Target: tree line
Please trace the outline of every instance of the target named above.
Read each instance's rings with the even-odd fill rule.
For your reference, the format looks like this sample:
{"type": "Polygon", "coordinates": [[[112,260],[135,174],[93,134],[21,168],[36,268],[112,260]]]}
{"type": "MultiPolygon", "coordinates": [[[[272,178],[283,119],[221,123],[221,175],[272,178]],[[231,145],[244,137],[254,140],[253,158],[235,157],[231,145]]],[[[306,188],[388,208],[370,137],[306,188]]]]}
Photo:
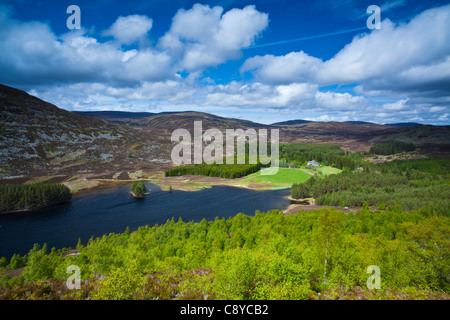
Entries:
{"type": "Polygon", "coordinates": [[[409,177],[417,179],[422,179],[427,177],[440,176],[449,178],[450,172],[450,162],[448,159],[435,157],[428,157],[421,159],[395,160],[375,165],[372,168],[379,171],[383,173],[391,172],[397,174],[403,174],[409,177]]]}
{"type": "MultiPolygon", "coordinates": [[[[351,154],[346,152],[336,145],[328,144],[305,144],[296,143],[292,144],[281,144],[279,152],[279,167],[298,167],[311,160],[315,160],[326,166],[332,166],[341,169],[347,168],[353,170],[358,167],[366,164],[362,161],[362,157],[359,153],[351,154]]],[[[207,164],[205,163],[193,165],[176,167],[165,171],[165,176],[198,175],[203,175],[213,177],[218,177],[231,179],[238,178],[254,173],[260,170],[262,166],[261,163],[253,164],[248,164],[248,144],[246,144],[246,164],[227,164],[224,158],[223,164],[207,164]]],[[[267,150],[270,150],[270,143],[268,143],[267,150]]],[[[235,155],[235,163],[237,163],[235,155]]]]}
{"type": "Polygon", "coordinates": [[[312,178],[302,184],[293,184],[291,190],[291,198],[314,198],[317,205],[346,206],[361,206],[365,203],[383,209],[390,206],[399,206],[404,210],[410,211],[415,208],[427,207],[445,214],[450,214],[449,200],[450,196],[450,187],[447,174],[448,162],[441,159],[429,158],[385,163],[362,171],[352,172],[348,171],[335,175],[330,175],[320,179],[312,178]],[[429,170],[431,173],[421,170],[429,170]]]}
{"type": "Polygon", "coordinates": [[[122,234],[111,233],[76,246],[80,253],[75,256],[63,256],[63,251],[36,245],[23,257],[15,256],[14,261],[0,260],[0,271],[13,263],[25,267],[21,275],[12,278],[7,275],[0,276],[0,299],[7,299],[213,299],[320,299],[344,299],[404,299],[449,298],[450,285],[448,280],[449,268],[448,259],[450,244],[449,217],[417,210],[406,212],[395,208],[372,212],[365,207],[352,215],[328,208],[312,211],[303,211],[295,215],[285,215],[277,209],[266,213],[257,211],[254,216],[239,214],[227,219],[203,220],[197,223],[171,219],[164,224],[151,227],[143,226],[132,232],[128,229],[122,234]],[[67,267],[71,265],[79,266],[82,281],[81,290],[68,290],[64,284],[68,277],[67,267]],[[367,289],[367,268],[370,264],[378,266],[382,273],[380,290],[367,289]]]}
{"type": "Polygon", "coordinates": [[[205,163],[185,166],[181,166],[170,169],[165,171],[165,176],[199,175],[202,175],[212,177],[217,177],[229,179],[239,178],[256,172],[260,170],[263,166],[259,161],[255,164],[249,164],[249,159],[248,154],[245,158],[245,164],[237,164],[237,156],[235,156],[234,161],[235,164],[226,164],[226,158],[224,158],[222,164],[212,163],[214,164],[209,164],[205,163]]]}
{"type": "Polygon", "coordinates": [[[391,141],[393,142],[380,143],[373,145],[370,149],[370,153],[384,155],[388,155],[395,154],[403,152],[408,152],[416,150],[416,146],[412,143],[407,143],[399,141],[391,141]]]}
{"type": "Polygon", "coordinates": [[[66,186],[62,184],[48,183],[37,183],[35,184],[13,185],[0,185],[0,211],[9,212],[7,211],[28,210],[33,210],[64,202],[69,201],[71,197],[70,189],[66,186]]]}
{"type": "Polygon", "coordinates": [[[344,151],[338,146],[330,144],[310,144],[294,143],[292,144],[284,144],[280,145],[280,162],[285,164],[285,166],[294,166],[294,167],[305,164],[311,160],[315,160],[323,165],[335,167],[339,169],[348,168],[352,170],[363,165],[362,156],[358,153],[354,153],[352,154],[344,151]]]}

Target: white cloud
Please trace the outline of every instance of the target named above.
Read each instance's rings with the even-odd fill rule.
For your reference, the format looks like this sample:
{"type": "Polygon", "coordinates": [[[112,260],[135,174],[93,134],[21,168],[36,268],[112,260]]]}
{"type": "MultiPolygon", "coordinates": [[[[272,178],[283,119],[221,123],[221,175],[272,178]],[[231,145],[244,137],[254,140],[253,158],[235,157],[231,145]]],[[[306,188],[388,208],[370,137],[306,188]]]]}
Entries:
{"type": "MultiPolygon", "coordinates": [[[[240,69],[241,73],[252,72],[255,81],[272,85],[304,82],[321,86],[336,85],[342,86],[351,85],[359,96],[355,96],[350,89],[348,93],[327,92],[317,91],[312,105],[317,111],[350,110],[358,110],[359,117],[365,117],[365,111],[374,114],[372,108],[378,109],[377,118],[405,119],[408,115],[418,111],[425,113],[432,107],[433,115],[429,117],[445,119],[440,113],[448,108],[450,91],[450,29],[447,24],[450,19],[450,5],[425,10],[407,23],[395,24],[387,19],[383,21],[381,29],[357,36],[331,59],[323,61],[304,52],[293,52],[280,56],[267,55],[248,58],[240,69]],[[394,102],[384,103],[375,102],[388,98],[395,100],[394,102]]],[[[393,8],[402,5],[403,1],[386,2],[386,8],[393,8]]]]}
{"type": "Polygon", "coordinates": [[[22,22],[12,19],[5,9],[0,16],[0,42],[2,46],[0,65],[0,81],[5,83],[36,84],[91,82],[103,81],[112,84],[135,85],[144,81],[162,81],[174,78],[176,71],[188,71],[196,79],[205,68],[215,66],[240,56],[242,48],[250,46],[256,38],[268,25],[268,15],[257,11],[255,6],[248,6],[242,9],[233,9],[224,13],[221,7],[211,7],[197,4],[188,10],[179,10],[174,17],[170,30],[161,39],[157,48],[149,46],[148,33],[153,25],[153,19],[143,15],[132,15],[118,18],[103,34],[113,36],[115,40],[103,42],[87,34],[84,30],[72,31],[58,36],[54,34],[47,24],[42,22],[22,22]],[[123,44],[129,45],[137,41],[138,47],[129,50],[122,48],[123,44]]]}
{"type": "Polygon", "coordinates": [[[438,112],[448,109],[445,107],[434,106],[430,108],[429,112],[434,113],[434,112],[438,112]]]}
{"type": "Polygon", "coordinates": [[[310,104],[313,100],[317,91],[317,85],[310,84],[304,83],[293,83],[288,85],[280,85],[276,87],[277,94],[275,101],[275,106],[288,107],[306,107],[309,102],[310,104]]]}
{"type": "Polygon", "coordinates": [[[144,38],[151,29],[153,25],[153,20],[144,15],[130,15],[125,17],[121,16],[116,20],[110,28],[104,31],[104,35],[108,36],[112,36],[116,39],[123,44],[130,44],[140,39],[144,38]]]}
{"type": "Polygon", "coordinates": [[[406,103],[407,103],[409,99],[404,99],[391,103],[386,103],[382,105],[382,109],[383,108],[387,110],[391,110],[396,111],[405,109],[407,107],[406,103]]]}
{"type": "Polygon", "coordinates": [[[241,72],[252,71],[258,81],[270,83],[286,83],[298,81],[307,81],[316,83],[320,85],[330,85],[337,84],[342,85],[359,83],[359,93],[373,93],[386,91],[397,92],[430,92],[430,94],[446,96],[450,93],[450,29],[447,24],[450,19],[450,5],[427,10],[415,17],[408,23],[397,25],[386,19],[382,23],[381,29],[357,36],[332,58],[326,61],[322,61],[303,52],[292,52],[283,56],[257,56],[247,59],[241,68],[241,72]]]}
{"type": "Polygon", "coordinates": [[[380,113],[376,113],[376,117],[383,118],[388,117],[386,116],[390,116],[386,113],[382,112],[380,113]]]}
{"type": "Polygon", "coordinates": [[[304,119],[306,120],[317,121],[325,121],[323,122],[336,121],[341,122],[348,121],[350,120],[349,116],[345,115],[335,116],[327,114],[322,115],[317,117],[304,119]]]}
{"type": "Polygon", "coordinates": [[[2,46],[0,64],[0,81],[5,83],[40,84],[90,82],[99,82],[131,84],[143,81],[157,81],[172,78],[174,74],[171,58],[165,53],[148,48],[144,49],[123,50],[111,42],[100,42],[95,38],[89,36],[82,30],[65,33],[58,37],[50,29],[46,24],[39,22],[28,22],[22,23],[0,15],[0,25],[7,24],[8,28],[7,32],[0,32],[0,42],[2,46]]]}
{"type": "Polygon", "coordinates": [[[169,51],[174,56],[178,57],[180,68],[190,71],[197,71],[212,66],[216,66],[230,59],[235,59],[240,57],[242,49],[251,45],[259,34],[268,26],[268,14],[260,12],[256,10],[255,6],[247,6],[242,9],[233,9],[222,15],[224,9],[220,7],[211,7],[199,4],[195,4],[192,9],[186,10],[183,9],[179,10],[173,19],[170,30],[160,39],[159,46],[164,49],[169,51]]]}
{"type": "Polygon", "coordinates": [[[364,97],[360,96],[354,96],[347,92],[343,93],[332,92],[330,91],[325,92],[317,91],[315,95],[316,105],[323,108],[327,109],[348,110],[353,110],[356,108],[360,108],[364,107],[367,103],[364,97]]]}
{"type": "Polygon", "coordinates": [[[233,51],[248,47],[253,44],[255,39],[268,25],[268,16],[266,13],[262,13],[256,10],[255,6],[251,5],[252,6],[247,6],[242,9],[233,9],[225,13],[222,17],[218,31],[214,36],[214,41],[221,49],[233,51]]]}
{"type": "Polygon", "coordinates": [[[449,60],[450,52],[450,30],[447,25],[450,18],[450,5],[425,11],[414,18],[407,24],[396,25],[387,19],[383,21],[381,29],[361,36],[355,37],[351,43],[347,45],[333,58],[325,62],[317,75],[317,81],[322,84],[336,83],[343,84],[368,81],[364,85],[369,86],[373,84],[377,89],[404,86],[404,81],[419,83],[429,82],[435,79],[450,78],[449,60]],[[440,65],[440,72],[434,72],[437,65],[440,65]],[[402,78],[403,82],[397,82],[398,76],[402,78]]]}
{"type": "Polygon", "coordinates": [[[450,16],[450,5],[429,10],[412,19],[410,23],[397,25],[385,19],[381,29],[356,37],[330,60],[323,61],[304,52],[291,52],[281,56],[268,55],[251,57],[244,62],[240,70],[242,74],[249,72],[253,75],[253,82],[235,81],[216,85],[213,79],[203,77],[203,70],[240,57],[243,48],[250,47],[268,26],[268,15],[251,6],[224,12],[223,8],[197,4],[188,10],[179,10],[174,17],[169,31],[154,46],[150,46],[148,35],[154,23],[150,17],[137,15],[120,17],[103,34],[113,36],[114,40],[100,40],[82,30],[56,35],[45,22],[18,22],[0,10],[0,82],[12,85],[16,83],[33,88],[33,92],[43,99],[70,110],[118,110],[141,111],[170,110],[200,110],[225,114],[231,112],[257,112],[264,115],[299,114],[302,118],[308,112],[317,120],[336,120],[395,121],[424,118],[424,121],[447,122],[450,90],[450,30],[446,24],[450,16]],[[352,85],[348,91],[336,92],[322,86],[329,84],[352,85]],[[135,44],[131,50],[123,44],[135,44]]]}
{"type": "Polygon", "coordinates": [[[248,71],[254,71],[256,79],[265,81],[269,83],[276,83],[307,82],[312,80],[319,67],[321,66],[322,60],[308,55],[301,51],[299,52],[292,52],[284,56],[278,56],[278,57],[271,55],[257,56],[247,59],[240,70],[242,74],[248,71]]]}
{"type": "Polygon", "coordinates": [[[294,83],[287,85],[282,85],[274,86],[260,83],[244,84],[234,81],[226,85],[222,85],[210,86],[204,98],[203,102],[198,102],[206,105],[235,106],[257,108],[286,109],[297,109],[303,107],[310,107],[310,104],[314,103],[314,97],[317,89],[317,85],[301,83],[294,83]]]}

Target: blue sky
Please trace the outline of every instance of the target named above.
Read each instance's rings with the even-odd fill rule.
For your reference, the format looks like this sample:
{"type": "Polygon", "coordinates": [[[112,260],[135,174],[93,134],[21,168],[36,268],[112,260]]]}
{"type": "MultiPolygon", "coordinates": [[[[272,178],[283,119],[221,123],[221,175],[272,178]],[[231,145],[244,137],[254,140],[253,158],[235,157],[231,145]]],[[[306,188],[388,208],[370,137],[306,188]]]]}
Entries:
{"type": "Polygon", "coordinates": [[[194,110],[266,123],[295,119],[322,121],[367,121],[379,123],[408,122],[443,125],[449,125],[450,93],[450,7],[447,1],[390,0],[386,1],[286,1],[235,1],[231,0],[203,1],[132,0],[124,1],[54,1],[0,0],[0,83],[22,89],[67,110],[112,110],[157,112],[194,110]],[[77,4],[81,10],[81,30],[69,30],[66,25],[68,5],[77,4]],[[370,15],[365,12],[370,4],[381,8],[381,29],[367,29],[366,22],[370,15]]]}

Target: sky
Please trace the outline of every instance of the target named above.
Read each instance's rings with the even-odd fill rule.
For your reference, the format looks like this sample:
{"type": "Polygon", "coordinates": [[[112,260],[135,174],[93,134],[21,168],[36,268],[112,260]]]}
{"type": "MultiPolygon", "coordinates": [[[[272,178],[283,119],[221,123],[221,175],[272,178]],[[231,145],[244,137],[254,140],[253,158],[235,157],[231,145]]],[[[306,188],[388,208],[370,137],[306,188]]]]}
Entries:
{"type": "Polygon", "coordinates": [[[0,83],[18,88],[69,111],[87,111],[108,110],[142,112],[197,111],[268,124],[276,122],[297,119],[320,121],[365,121],[377,123],[414,122],[425,124],[450,125],[450,1],[376,0],[307,1],[269,0],[242,1],[238,0],[192,1],[176,0],[88,0],[33,0],[0,0],[0,83]],[[66,13],[70,4],[80,7],[80,29],[69,29],[67,22],[73,22],[72,11],[66,13]],[[370,27],[374,21],[373,12],[366,9],[373,4],[380,8],[380,29],[370,27]]]}

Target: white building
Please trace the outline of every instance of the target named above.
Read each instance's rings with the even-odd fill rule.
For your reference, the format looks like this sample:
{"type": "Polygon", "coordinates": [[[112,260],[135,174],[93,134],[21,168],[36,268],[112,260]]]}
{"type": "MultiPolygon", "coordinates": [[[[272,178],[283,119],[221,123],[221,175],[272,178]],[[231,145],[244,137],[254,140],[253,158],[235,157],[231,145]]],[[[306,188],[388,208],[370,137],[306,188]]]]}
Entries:
{"type": "Polygon", "coordinates": [[[308,161],[307,165],[310,166],[320,166],[320,163],[317,162],[313,160],[309,161],[308,161]]]}

